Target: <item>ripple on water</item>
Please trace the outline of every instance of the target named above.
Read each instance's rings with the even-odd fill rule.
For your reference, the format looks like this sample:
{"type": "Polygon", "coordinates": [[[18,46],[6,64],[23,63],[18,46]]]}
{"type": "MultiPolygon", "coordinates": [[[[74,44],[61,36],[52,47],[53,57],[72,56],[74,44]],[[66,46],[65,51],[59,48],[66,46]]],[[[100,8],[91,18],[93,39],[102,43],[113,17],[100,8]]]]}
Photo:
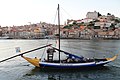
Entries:
{"type": "MultiPolygon", "coordinates": [[[[100,80],[120,80],[119,77],[120,79],[120,58],[118,55],[118,59],[108,65],[106,65],[106,67],[94,69],[90,69],[76,70],[69,71],[67,70],[63,70],[59,71],[59,70],[50,71],[48,70],[44,71],[40,70],[42,69],[36,68],[20,57],[10,60],[0,64],[0,80],[97,80],[95,79],[100,80]]],[[[69,43],[74,46],[69,46],[67,49],[66,47],[68,43],[67,40],[62,40],[63,42],[62,46],[66,46],[62,48],[64,49],[63,50],[71,51],[71,52],[76,54],[79,55],[90,56],[92,57],[92,53],[95,56],[101,57],[105,53],[106,56],[110,56],[109,51],[111,51],[114,53],[116,53],[116,50],[118,50],[120,46],[120,41],[91,41],[73,40],[69,40],[69,43]],[[72,47],[74,48],[71,48],[72,47]],[[91,54],[88,54],[89,53],[91,54]]],[[[3,45],[8,45],[17,46],[19,45],[23,50],[24,51],[28,50],[33,48],[32,43],[34,46],[34,48],[44,44],[46,44],[47,43],[43,40],[26,40],[17,40],[17,42],[15,41],[7,41],[7,43],[0,41],[3,43],[0,43],[1,47],[3,45]]],[[[14,53],[10,51],[14,51],[14,49],[10,50],[8,51],[10,52],[5,51],[1,51],[0,49],[0,54],[2,57],[0,55],[0,59],[1,58],[6,58],[6,55],[9,53],[9,56],[12,56],[13,54],[14,53]],[[5,55],[1,55],[3,54],[7,54],[5,55]]],[[[35,55],[36,57],[36,54],[27,54],[27,56],[31,56],[35,55]]],[[[4,49],[5,46],[3,46],[4,49]]],[[[7,46],[8,49],[9,46],[7,46]]],[[[43,50],[40,51],[43,52],[43,50]]],[[[39,53],[38,51],[37,53],[39,53]]]]}

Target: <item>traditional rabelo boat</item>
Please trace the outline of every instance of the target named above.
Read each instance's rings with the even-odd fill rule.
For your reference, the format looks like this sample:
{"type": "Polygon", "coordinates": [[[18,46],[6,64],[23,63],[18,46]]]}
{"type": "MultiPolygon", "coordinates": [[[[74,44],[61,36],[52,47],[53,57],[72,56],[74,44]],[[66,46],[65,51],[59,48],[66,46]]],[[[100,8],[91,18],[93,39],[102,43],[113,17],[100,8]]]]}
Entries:
{"type": "Polygon", "coordinates": [[[52,47],[50,44],[50,47],[52,48],[48,48],[47,53],[47,57],[46,61],[44,58],[44,60],[36,58],[32,59],[34,58],[30,58],[23,56],[22,57],[32,64],[37,67],[44,68],[63,68],[61,69],[66,68],[64,69],[74,68],[89,67],[93,67],[102,66],[110,62],[114,61],[117,57],[119,55],[116,55],[111,58],[95,59],[97,58],[89,59],[91,58],[86,58],[82,56],[78,56],[62,50],[60,48],[60,18],[59,14],[60,16],[59,9],[59,3],[58,5],[58,9],[57,7],[58,11],[58,21],[59,31],[58,38],[59,48],[52,47]],[[59,57],[58,57],[59,59],[58,60],[54,60],[54,59],[53,57],[56,51],[58,51],[59,57]],[[63,53],[68,57],[65,59],[61,59],[61,53],[63,53]]]}
{"type": "Polygon", "coordinates": [[[59,35],[57,36],[58,38],[59,44],[59,48],[53,47],[52,44],[49,44],[35,49],[21,53],[17,55],[11,57],[4,60],[0,61],[1,62],[8,60],[15,57],[20,56],[25,59],[30,63],[37,67],[42,68],[51,68],[55,69],[53,68],[62,69],[71,69],[71,68],[73,69],[78,68],[93,67],[103,66],[104,65],[115,60],[116,59],[118,55],[116,55],[111,58],[105,58],[101,59],[93,58],[86,58],[82,56],[78,56],[65,51],[60,49],[60,18],[59,14],[60,16],[59,9],[59,3],[58,5],[58,9],[57,7],[58,11],[58,21],[59,31],[59,35]],[[46,52],[47,54],[47,59],[42,59],[35,57],[36,58],[31,58],[23,56],[23,54],[24,54],[34,51],[44,48],[47,48],[45,47],[49,47],[46,52]],[[58,60],[54,60],[53,56],[57,50],[59,55],[58,60]],[[61,59],[61,53],[63,53],[68,57],[65,59],[61,59]]]}

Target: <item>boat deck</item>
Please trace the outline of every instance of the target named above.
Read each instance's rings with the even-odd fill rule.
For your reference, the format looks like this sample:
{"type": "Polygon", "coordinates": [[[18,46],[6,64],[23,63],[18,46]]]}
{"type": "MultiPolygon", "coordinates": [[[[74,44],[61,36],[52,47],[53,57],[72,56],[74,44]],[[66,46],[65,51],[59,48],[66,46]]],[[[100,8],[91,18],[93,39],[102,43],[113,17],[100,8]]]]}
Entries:
{"type": "Polygon", "coordinates": [[[57,60],[49,61],[45,60],[44,62],[59,63],[61,62],[62,63],[83,63],[94,62],[107,61],[107,59],[86,59],[82,60],[72,59],[66,60],[68,59],[64,60],[60,60],[62,61],[57,60]]]}

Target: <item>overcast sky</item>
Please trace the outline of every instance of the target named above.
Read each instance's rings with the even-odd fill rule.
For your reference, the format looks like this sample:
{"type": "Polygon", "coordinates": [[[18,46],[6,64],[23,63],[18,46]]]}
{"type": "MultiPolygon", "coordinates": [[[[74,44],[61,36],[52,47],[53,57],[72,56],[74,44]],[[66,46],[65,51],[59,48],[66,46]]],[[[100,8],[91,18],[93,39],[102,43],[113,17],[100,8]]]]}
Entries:
{"type": "Polygon", "coordinates": [[[55,21],[55,16],[57,8],[58,3],[60,4],[61,20],[62,25],[67,19],[81,19],[86,17],[86,13],[90,11],[95,11],[99,12],[104,15],[106,15],[108,13],[114,14],[115,16],[120,17],[120,0],[0,0],[0,24],[1,26],[5,26],[20,25],[29,24],[29,22],[34,23],[39,23],[40,21],[50,23],[57,23],[57,18],[55,21]]]}

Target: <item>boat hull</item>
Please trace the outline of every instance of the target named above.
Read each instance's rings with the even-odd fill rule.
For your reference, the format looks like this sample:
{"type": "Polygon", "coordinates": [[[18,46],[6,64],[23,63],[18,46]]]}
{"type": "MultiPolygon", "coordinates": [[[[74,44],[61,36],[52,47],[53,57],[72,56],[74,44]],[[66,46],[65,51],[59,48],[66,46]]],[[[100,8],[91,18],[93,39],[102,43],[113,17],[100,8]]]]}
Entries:
{"type": "Polygon", "coordinates": [[[84,68],[88,67],[86,68],[91,67],[95,67],[102,66],[110,62],[114,61],[117,57],[119,55],[116,55],[111,58],[98,59],[94,59],[94,61],[79,62],[67,62],[59,63],[59,61],[55,62],[57,61],[50,62],[44,61],[40,61],[40,59],[34,58],[30,58],[22,56],[22,57],[32,64],[37,67],[44,68],[58,68],[59,70],[59,68],[63,69],[66,68],[64,69],[75,68],[84,68]]]}
{"type": "Polygon", "coordinates": [[[52,63],[44,62],[40,62],[39,64],[41,68],[57,68],[66,69],[69,68],[67,69],[74,68],[81,68],[85,67],[83,68],[88,67],[95,67],[102,66],[112,61],[101,61],[99,62],[95,62],[81,63],[52,63]]]}

